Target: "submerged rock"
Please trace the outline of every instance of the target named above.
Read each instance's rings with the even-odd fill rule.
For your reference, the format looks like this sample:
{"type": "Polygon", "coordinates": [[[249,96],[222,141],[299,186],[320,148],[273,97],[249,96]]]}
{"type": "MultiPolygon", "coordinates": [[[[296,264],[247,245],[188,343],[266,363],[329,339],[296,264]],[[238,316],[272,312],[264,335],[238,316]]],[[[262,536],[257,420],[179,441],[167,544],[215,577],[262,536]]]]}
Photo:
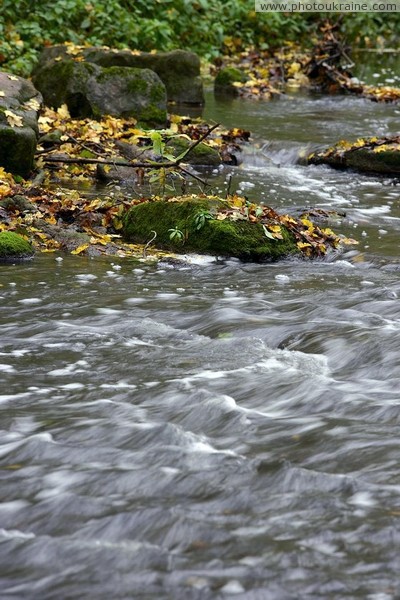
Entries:
{"type": "Polygon", "coordinates": [[[140,203],[128,210],[124,220],[123,229],[124,238],[130,242],[145,243],[154,238],[154,246],[182,253],[192,252],[227,257],[234,257],[247,261],[269,261],[278,259],[298,252],[295,236],[286,227],[281,227],[282,239],[274,239],[271,235],[267,237],[265,229],[261,223],[256,223],[245,219],[233,220],[226,216],[222,219],[218,218],[217,210],[230,208],[227,202],[218,198],[185,197],[168,201],[159,200],[140,203]]]}
{"type": "Polygon", "coordinates": [[[18,234],[11,232],[4,231],[0,233],[0,262],[26,259],[33,257],[34,251],[30,243],[18,234]]]}
{"type": "Polygon", "coordinates": [[[106,68],[87,62],[78,62],[67,58],[59,61],[55,60],[47,61],[36,73],[34,77],[35,84],[43,95],[44,100],[47,105],[57,108],[66,104],[70,113],[73,118],[80,118],[91,117],[99,118],[104,115],[126,118],[132,117],[138,120],[143,126],[162,126],[166,124],[167,117],[166,106],[166,92],[163,84],[156,73],[148,69],[112,67],[106,68]]]}
{"type": "Polygon", "coordinates": [[[149,53],[129,50],[118,50],[100,47],[90,47],[66,45],[58,45],[44,48],[41,54],[35,76],[51,61],[63,61],[69,59],[83,61],[107,68],[112,67],[121,67],[149,69],[157,74],[165,86],[167,93],[168,101],[172,102],[199,105],[204,104],[204,98],[202,82],[200,76],[200,61],[198,56],[194,53],[182,50],[177,50],[166,52],[149,53]]]}
{"type": "Polygon", "coordinates": [[[338,169],[347,169],[347,168],[369,173],[379,173],[396,176],[400,175],[400,136],[397,137],[360,139],[353,143],[346,141],[341,141],[329,148],[310,154],[307,158],[307,164],[325,164],[338,169]]]}
{"type": "Polygon", "coordinates": [[[30,81],[5,72],[0,72],[0,165],[7,171],[26,178],[33,168],[34,156],[36,149],[38,134],[38,112],[42,103],[42,96],[30,81]]]}

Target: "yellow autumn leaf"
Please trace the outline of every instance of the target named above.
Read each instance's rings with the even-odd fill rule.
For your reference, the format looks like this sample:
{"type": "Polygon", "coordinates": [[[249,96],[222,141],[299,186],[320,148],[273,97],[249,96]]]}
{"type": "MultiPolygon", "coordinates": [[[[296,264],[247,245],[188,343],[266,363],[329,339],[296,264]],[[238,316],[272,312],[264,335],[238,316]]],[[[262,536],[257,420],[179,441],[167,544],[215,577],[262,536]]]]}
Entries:
{"type": "Polygon", "coordinates": [[[382,145],[374,147],[373,150],[374,153],[379,153],[387,151],[391,148],[390,147],[388,144],[382,144],[382,145]]]}
{"type": "Polygon", "coordinates": [[[336,237],[336,234],[329,228],[323,228],[325,229],[321,229],[322,233],[326,236],[331,236],[336,237]]]}
{"type": "Polygon", "coordinates": [[[67,46],[66,53],[72,56],[76,56],[80,54],[83,48],[82,46],[75,45],[72,43],[67,43],[66,46],[67,46]]]}
{"type": "Polygon", "coordinates": [[[346,245],[356,245],[360,243],[358,241],[351,238],[346,238],[340,238],[340,242],[346,245]]]}
{"type": "Polygon", "coordinates": [[[288,77],[291,77],[300,71],[301,67],[301,64],[297,62],[293,62],[290,66],[288,70],[288,77]]]}
{"type": "Polygon", "coordinates": [[[33,110],[38,111],[40,108],[40,104],[37,99],[33,98],[24,103],[23,108],[30,110],[33,110]]]}
{"type": "Polygon", "coordinates": [[[20,116],[9,110],[5,110],[4,113],[10,126],[13,127],[23,127],[23,120],[22,116],[20,116]]]}
{"type": "Polygon", "coordinates": [[[9,80],[16,81],[18,81],[18,77],[10,74],[7,75],[7,76],[9,80]]]}
{"type": "Polygon", "coordinates": [[[297,246],[299,249],[303,249],[309,247],[311,247],[311,244],[310,243],[302,242],[297,242],[297,246]]]}
{"type": "Polygon", "coordinates": [[[63,104],[62,106],[57,109],[57,114],[60,118],[65,119],[69,119],[71,118],[70,115],[68,108],[66,104],[63,104]]]}
{"type": "Polygon", "coordinates": [[[86,243],[79,246],[73,250],[72,249],[71,254],[76,255],[77,255],[83,252],[88,248],[90,244],[88,243],[86,243]]]}
{"type": "Polygon", "coordinates": [[[312,222],[308,219],[306,218],[302,218],[301,221],[301,223],[307,227],[309,231],[313,231],[314,230],[314,226],[312,222]]]}
{"type": "Polygon", "coordinates": [[[239,196],[235,195],[230,199],[230,201],[229,202],[231,206],[236,207],[242,207],[244,203],[244,199],[239,196]]]}
{"type": "Polygon", "coordinates": [[[0,97],[5,97],[5,92],[4,91],[0,91],[0,97]]]}

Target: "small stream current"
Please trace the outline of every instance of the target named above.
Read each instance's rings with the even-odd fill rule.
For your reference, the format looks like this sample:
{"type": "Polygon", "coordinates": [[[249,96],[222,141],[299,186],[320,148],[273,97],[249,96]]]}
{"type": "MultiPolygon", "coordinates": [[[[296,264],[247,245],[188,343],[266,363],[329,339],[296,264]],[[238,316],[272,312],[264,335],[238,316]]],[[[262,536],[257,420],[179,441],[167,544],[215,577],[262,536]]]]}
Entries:
{"type": "MultiPolygon", "coordinates": [[[[400,597],[400,443],[400,317],[399,186],[389,179],[292,164],[299,146],[328,144],[338,139],[397,132],[400,108],[347,97],[327,98],[295,96],[269,103],[216,103],[209,94],[205,117],[251,130],[263,152],[250,154],[234,175],[234,185],[252,199],[260,199],[280,210],[311,206],[345,211],[344,223],[332,227],[360,240],[360,245],[335,256],[311,262],[294,259],[264,266],[213,260],[200,264],[147,266],[127,259],[88,259],[70,256],[40,255],[30,264],[0,266],[1,345],[0,350],[0,476],[0,600],[80,600],[85,599],[202,600],[232,598],[247,600],[343,599],[394,600],[400,597]]],[[[215,186],[223,191],[229,170],[215,176],[215,186]]]]}

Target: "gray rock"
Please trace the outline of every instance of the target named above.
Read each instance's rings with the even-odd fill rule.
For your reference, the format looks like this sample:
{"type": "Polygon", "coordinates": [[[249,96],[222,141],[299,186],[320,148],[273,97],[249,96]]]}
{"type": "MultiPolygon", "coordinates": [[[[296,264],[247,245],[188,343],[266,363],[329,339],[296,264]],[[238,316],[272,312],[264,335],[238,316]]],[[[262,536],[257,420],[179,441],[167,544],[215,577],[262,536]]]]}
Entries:
{"type": "Polygon", "coordinates": [[[30,81],[5,72],[0,72],[0,165],[10,172],[24,177],[28,176],[33,167],[34,155],[36,148],[38,133],[38,112],[43,100],[41,95],[30,81]]]}
{"type": "Polygon", "coordinates": [[[87,62],[77,62],[69,58],[61,60],[52,60],[45,62],[41,68],[37,70],[34,78],[35,84],[43,95],[45,103],[55,108],[66,104],[72,117],[77,118],[93,117],[98,118],[104,115],[109,115],[126,118],[133,117],[145,126],[164,126],[167,118],[166,107],[166,94],[164,85],[159,78],[153,71],[146,69],[113,67],[103,68],[95,64],[87,62]]]}
{"type": "MultiPolygon", "coordinates": [[[[203,88],[200,73],[200,61],[198,56],[194,53],[182,50],[176,50],[169,52],[146,53],[128,50],[117,50],[99,47],[81,47],[79,54],[74,57],[104,67],[131,67],[149,69],[157,73],[166,88],[168,101],[185,104],[200,105],[204,104],[203,88]]],[[[36,73],[41,70],[49,61],[71,58],[68,45],[58,45],[44,48],[40,57],[36,73]]]]}

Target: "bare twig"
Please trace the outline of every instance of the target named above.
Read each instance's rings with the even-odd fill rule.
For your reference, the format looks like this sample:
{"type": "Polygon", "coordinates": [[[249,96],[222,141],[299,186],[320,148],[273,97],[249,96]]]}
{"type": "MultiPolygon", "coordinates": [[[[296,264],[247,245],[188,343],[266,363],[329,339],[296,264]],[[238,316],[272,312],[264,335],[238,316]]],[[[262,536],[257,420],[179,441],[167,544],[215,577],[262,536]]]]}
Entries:
{"type": "Polygon", "coordinates": [[[157,236],[157,232],[153,230],[151,230],[151,232],[153,235],[151,239],[146,243],[143,249],[143,258],[147,258],[147,249],[151,243],[155,240],[157,236]]]}
{"type": "Polygon", "coordinates": [[[187,155],[198,145],[207,137],[209,136],[212,131],[216,129],[219,125],[219,123],[218,123],[209,128],[207,132],[200,137],[199,139],[192,143],[177,161],[175,161],[177,165],[181,162],[183,162],[187,155]]]}

